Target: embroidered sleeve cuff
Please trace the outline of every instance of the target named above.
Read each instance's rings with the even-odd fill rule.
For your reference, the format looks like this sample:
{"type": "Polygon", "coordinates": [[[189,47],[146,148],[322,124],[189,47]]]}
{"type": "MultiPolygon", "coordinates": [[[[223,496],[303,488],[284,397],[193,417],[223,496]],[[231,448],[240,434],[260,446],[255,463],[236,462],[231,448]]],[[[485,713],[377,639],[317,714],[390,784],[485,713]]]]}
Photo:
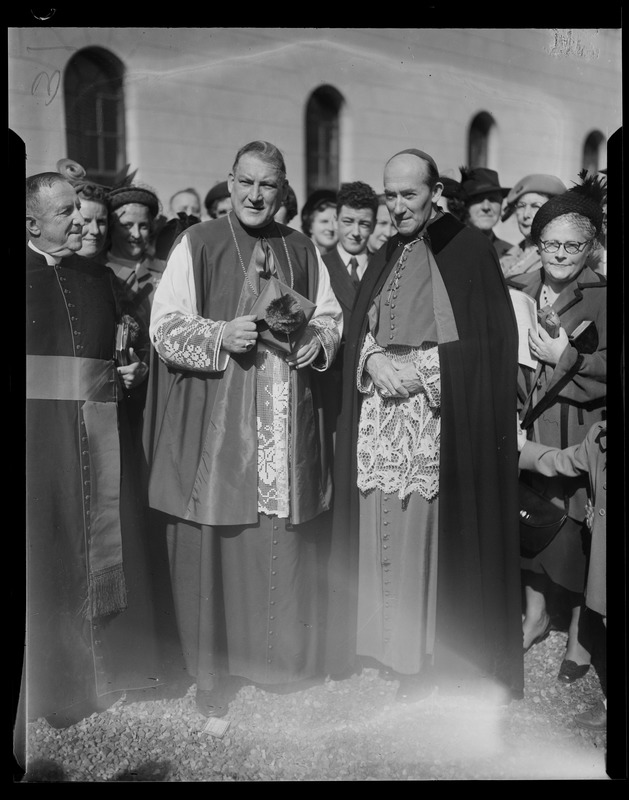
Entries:
{"type": "Polygon", "coordinates": [[[164,316],[154,334],[153,343],[158,354],[165,363],[175,368],[207,372],[217,372],[225,369],[229,355],[220,351],[225,321],[213,321],[194,315],[185,315],[177,312],[173,312],[164,316]]]}
{"type": "Polygon", "coordinates": [[[363,345],[357,369],[357,388],[361,393],[371,395],[374,391],[374,385],[371,377],[365,368],[366,361],[371,354],[378,353],[386,353],[385,348],[379,346],[371,333],[367,333],[363,345]]]}
{"type": "Polygon", "coordinates": [[[322,347],[316,358],[311,364],[312,368],[318,371],[324,371],[328,369],[334,360],[340,344],[340,339],[338,327],[332,318],[324,315],[311,320],[308,327],[312,329],[321,343],[322,347]]]}
{"type": "Polygon", "coordinates": [[[422,385],[422,389],[431,408],[436,409],[440,407],[441,401],[440,370],[440,364],[438,351],[438,347],[434,346],[419,352],[415,361],[415,365],[418,377],[422,385]]]}

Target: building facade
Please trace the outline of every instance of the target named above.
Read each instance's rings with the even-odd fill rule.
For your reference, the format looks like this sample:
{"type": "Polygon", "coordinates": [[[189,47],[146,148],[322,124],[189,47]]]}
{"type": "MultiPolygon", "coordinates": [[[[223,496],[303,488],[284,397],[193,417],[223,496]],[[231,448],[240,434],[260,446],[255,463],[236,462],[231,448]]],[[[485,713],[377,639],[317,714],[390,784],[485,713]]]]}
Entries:
{"type": "Polygon", "coordinates": [[[498,171],[503,185],[510,186],[526,173],[554,173],[569,186],[583,166],[597,170],[607,167],[605,142],[621,125],[621,29],[588,29],[186,28],[22,27],[8,30],[9,96],[9,127],[25,142],[27,174],[54,169],[59,158],[70,157],[84,164],[89,174],[107,180],[127,164],[137,171],[137,179],[155,188],[166,208],[173,192],[191,185],[202,195],[228,175],[236,149],[252,139],[267,139],[281,148],[300,205],[314,188],[335,188],[342,181],[363,180],[381,192],[384,161],[398,150],[415,146],[433,154],[442,172],[457,178],[459,165],[486,166],[498,171]]]}

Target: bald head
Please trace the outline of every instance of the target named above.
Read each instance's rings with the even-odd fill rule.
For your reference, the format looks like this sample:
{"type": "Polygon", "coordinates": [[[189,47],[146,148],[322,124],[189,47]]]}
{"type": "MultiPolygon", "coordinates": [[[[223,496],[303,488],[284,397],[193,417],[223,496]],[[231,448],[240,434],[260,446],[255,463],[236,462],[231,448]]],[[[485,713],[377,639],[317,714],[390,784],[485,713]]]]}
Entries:
{"type": "Polygon", "coordinates": [[[433,157],[429,154],[424,151],[414,148],[408,148],[398,152],[391,158],[394,158],[399,155],[406,154],[410,154],[423,160],[427,162],[430,166],[433,173],[437,175],[440,174],[436,163],[433,157]]]}
{"type": "Polygon", "coordinates": [[[432,206],[440,198],[443,187],[440,182],[436,165],[412,152],[403,152],[395,155],[386,163],[384,171],[384,187],[385,201],[391,215],[391,219],[399,234],[406,237],[419,234],[424,228],[429,219],[436,213],[432,206]]]}

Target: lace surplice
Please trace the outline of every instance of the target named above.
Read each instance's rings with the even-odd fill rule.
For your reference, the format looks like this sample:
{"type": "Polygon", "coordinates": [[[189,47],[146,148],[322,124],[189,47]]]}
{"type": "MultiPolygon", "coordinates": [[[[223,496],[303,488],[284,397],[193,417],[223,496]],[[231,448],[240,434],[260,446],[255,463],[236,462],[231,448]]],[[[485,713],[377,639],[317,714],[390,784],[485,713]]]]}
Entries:
{"type": "Polygon", "coordinates": [[[415,491],[427,500],[437,497],[439,487],[440,425],[440,368],[437,344],[428,342],[416,347],[402,345],[380,348],[369,333],[363,345],[357,375],[358,389],[364,394],[359,425],[357,450],[358,462],[358,487],[363,493],[376,488],[386,493],[394,493],[403,500],[415,491]],[[383,352],[395,363],[414,363],[422,386],[420,391],[406,399],[384,398],[380,396],[364,367],[366,359],[374,352],[383,352]]]}

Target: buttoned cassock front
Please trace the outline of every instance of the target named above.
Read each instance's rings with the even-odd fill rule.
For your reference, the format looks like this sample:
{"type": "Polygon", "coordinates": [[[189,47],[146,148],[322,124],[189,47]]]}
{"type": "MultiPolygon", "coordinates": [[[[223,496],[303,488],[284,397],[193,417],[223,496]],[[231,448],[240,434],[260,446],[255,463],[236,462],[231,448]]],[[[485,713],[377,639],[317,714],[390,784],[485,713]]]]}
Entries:
{"type": "Polygon", "coordinates": [[[43,255],[27,248],[26,268],[27,286],[27,417],[26,440],[28,573],[27,578],[26,703],[29,718],[60,714],[82,703],[104,703],[98,699],[125,689],[155,686],[159,673],[155,647],[139,489],[124,409],[116,401],[118,379],[113,358],[117,312],[110,271],[85,259],[66,259],[56,266],[49,265],[43,255]],[[98,527],[105,534],[117,525],[122,541],[122,561],[127,592],[127,608],[102,618],[90,610],[90,590],[98,527]],[[90,377],[96,367],[98,389],[90,377]]]}
{"type": "MultiPolygon", "coordinates": [[[[481,670],[503,682],[514,697],[522,697],[523,685],[517,518],[517,454],[513,419],[516,407],[517,327],[495,250],[484,235],[466,227],[447,214],[429,225],[431,250],[451,306],[460,339],[439,345],[441,380],[441,431],[439,490],[437,602],[435,668],[456,678],[481,670]]],[[[335,502],[330,563],[329,621],[327,634],[326,669],[334,675],[353,667],[356,651],[359,546],[359,494],[357,484],[357,440],[362,400],[354,384],[368,325],[369,309],[393,273],[400,236],[393,236],[373,258],[361,282],[345,344],[343,407],[338,423],[335,459],[335,502]]]]}

